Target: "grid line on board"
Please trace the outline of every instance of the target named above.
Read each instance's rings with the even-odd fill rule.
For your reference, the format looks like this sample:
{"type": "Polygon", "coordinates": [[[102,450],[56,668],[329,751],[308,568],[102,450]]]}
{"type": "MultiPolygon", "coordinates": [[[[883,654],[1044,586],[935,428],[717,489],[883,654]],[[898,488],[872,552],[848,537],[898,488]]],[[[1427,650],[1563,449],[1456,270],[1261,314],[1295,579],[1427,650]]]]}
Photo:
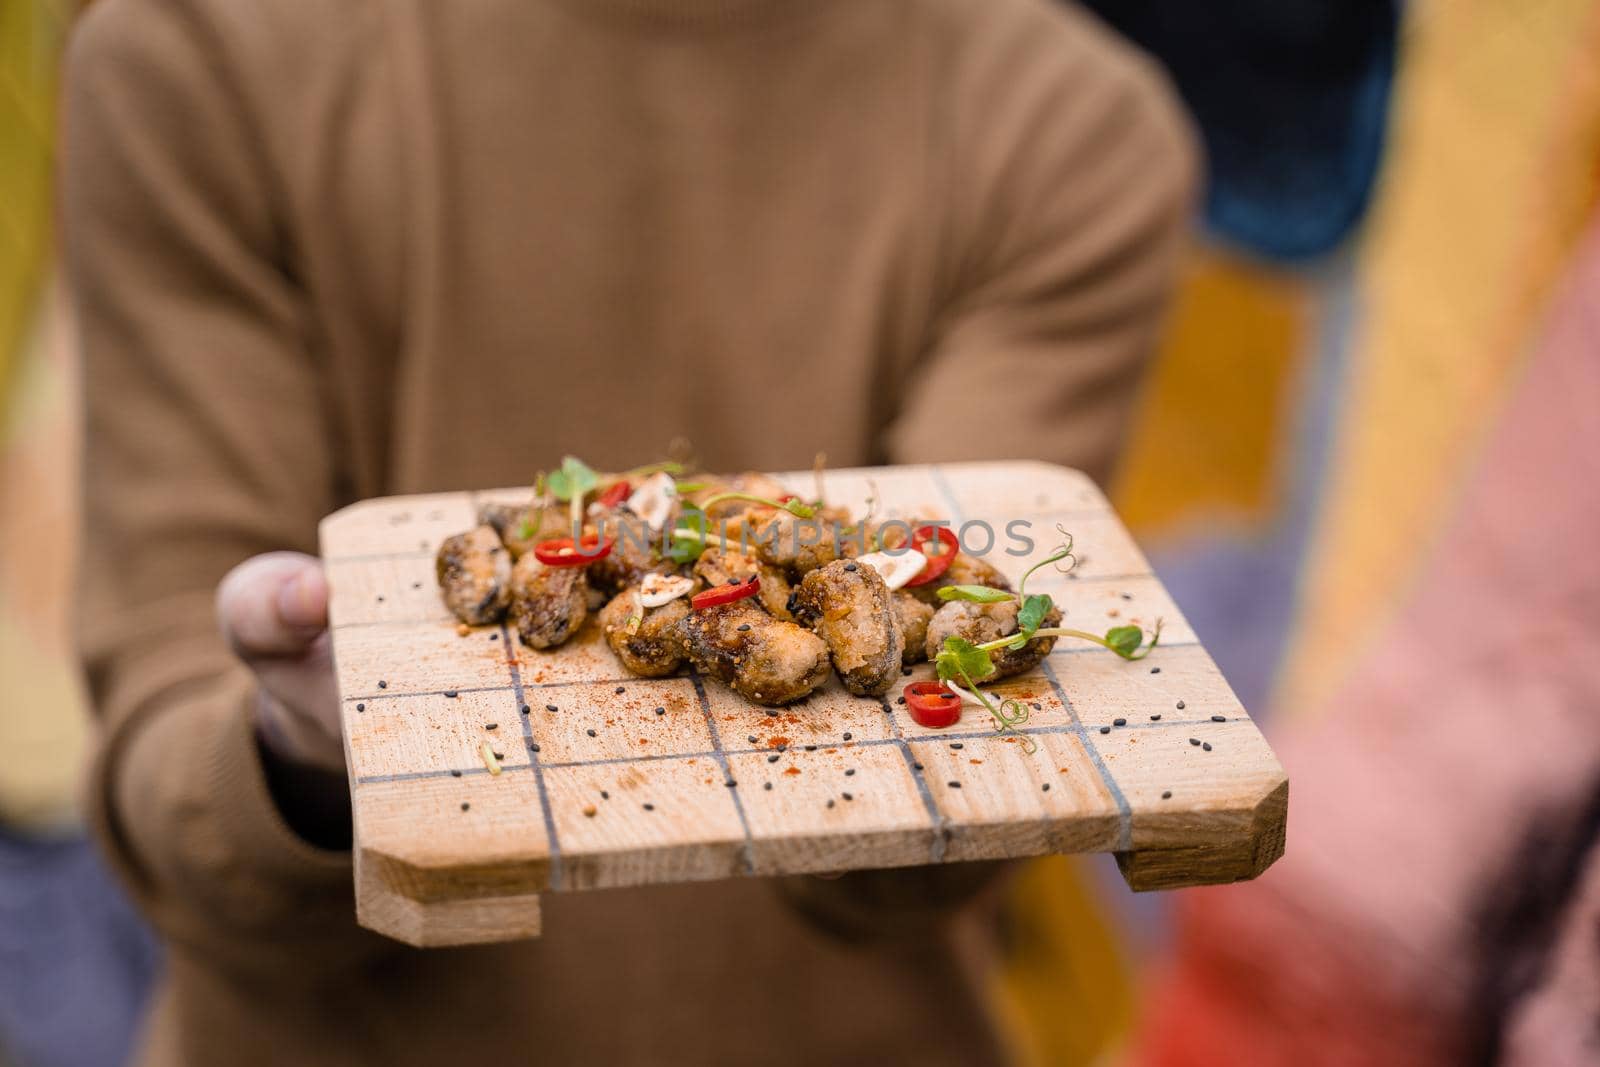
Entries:
{"type": "MultiPolygon", "coordinates": [[[[1044,673],[1058,699],[1069,715],[1080,741],[1106,786],[1118,811],[1119,825],[1117,851],[1130,851],[1132,846],[1131,825],[1131,807],[1090,735],[1083,725],[1046,657],[1041,665],[1044,673]]],[[[1153,726],[1163,724],[1147,724],[1153,726]]]]}
{"type": "Polygon", "coordinates": [[[500,628],[519,718],[521,722],[524,744],[542,811],[550,855],[550,888],[561,889],[562,873],[561,852],[552,808],[544,779],[543,768],[532,733],[532,715],[521,715],[521,708],[526,704],[517,658],[508,627],[503,622],[500,628]]]}
{"type": "MultiPolygon", "coordinates": [[[[967,732],[933,733],[911,737],[866,738],[847,742],[815,743],[818,750],[896,746],[908,753],[912,742],[956,742],[979,741],[996,737],[996,731],[989,729],[967,732]]],[[[541,761],[541,769],[587,768],[669,760],[714,759],[718,752],[714,750],[607,757],[589,760],[541,761]]],[[[1129,723],[1115,730],[1162,730],[1190,727],[1202,728],[1210,726],[1252,722],[1247,715],[1226,717],[1221,724],[1211,717],[1129,723]]],[[[394,781],[436,778],[455,775],[455,769],[435,770],[364,776],[357,779],[357,785],[394,781]]],[[[1041,736],[1067,734],[1083,737],[1088,728],[1075,722],[1041,727],[1020,727],[1009,732],[1021,736],[1041,736]]],[[[722,749],[724,756],[766,755],[772,753],[769,747],[722,749]]],[[[459,769],[463,775],[488,773],[480,767],[459,769]]],[[[900,730],[898,719],[885,707],[893,729],[900,730]]],[[[503,773],[515,773],[523,769],[520,765],[504,768],[503,773]]]]}
{"type": "Polygon", "coordinates": [[[742,850],[745,873],[754,875],[755,871],[755,860],[752,836],[744,806],[732,774],[702,679],[697,675],[692,675],[691,680],[713,744],[712,755],[722,772],[724,781],[735,807],[740,823],[744,841],[742,850]]]}
{"type": "Polygon", "coordinates": [[[939,809],[919,763],[915,759],[888,699],[880,699],[879,703],[886,717],[891,733],[888,743],[894,743],[899,750],[912,777],[932,825],[932,839],[930,845],[930,862],[937,864],[943,861],[946,850],[945,830],[947,821],[944,815],[939,809]]]}

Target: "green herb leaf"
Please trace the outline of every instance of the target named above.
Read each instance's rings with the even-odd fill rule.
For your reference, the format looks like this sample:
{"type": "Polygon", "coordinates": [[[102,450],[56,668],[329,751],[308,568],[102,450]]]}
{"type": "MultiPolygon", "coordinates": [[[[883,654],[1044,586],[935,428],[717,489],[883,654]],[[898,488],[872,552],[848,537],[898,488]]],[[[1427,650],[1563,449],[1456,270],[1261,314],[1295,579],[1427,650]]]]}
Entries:
{"type": "Polygon", "coordinates": [[[1052,597],[1048,594],[1029,594],[1024,598],[1018,614],[1019,634],[1025,643],[1032,638],[1053,606],[1052,597]]]}
{"type": "Polygon", "coordinates": [[[1143,641],[1143,632],[1138,626],[1126,625],[1113,628],[1106,632],[1105,640],[1110,649],[1120,655],[1126,656],[1135,652],[1143,641]]]}
{"type": "Polygon", "coordinates": [[[937,590],[938,597],[945,601],[959,600],[980,603],[996,603],[1012,599],[1013,594],[1007,591],[980,585],[948,585],[937,590]]]}
{"type": "Polygon", "coordinates": [[[707,517],[699,508],[686,507],[679,515],[671,531],[665,551],[666,556],[678,564],[693,562],[702,555],[706,547],[707,517]]]}
{"type": "Polygon", "coordinates": [[[939,678],[943,681],[965,679],[971,682],[987,677],[996,671],[989,654],[963,638],[951,636],[946,638],[943,646],[936,658],[935,663],[939,678]]]}
{"type": "Polygon", "coordinates": [[[551,492],[557,499],[565,501],[581,500],[582,496],[595,488],[599,480],[598,475],[578,458],[569,455],[563,458],[561,469],[549,474],[547,484],[551,492]]]}
{"type": "Polygon", "coordinates": [[[1141,659],[1148,655],[1158,644],[1163,624],[1158,619],[1148,644],[1141,647],[1144,641],[1144,633],[1138,626],[1126,625],[1113,628],[1106,632],[1104,640],[1105,646],[1124,659],[1133,660],[1141,659]]]}

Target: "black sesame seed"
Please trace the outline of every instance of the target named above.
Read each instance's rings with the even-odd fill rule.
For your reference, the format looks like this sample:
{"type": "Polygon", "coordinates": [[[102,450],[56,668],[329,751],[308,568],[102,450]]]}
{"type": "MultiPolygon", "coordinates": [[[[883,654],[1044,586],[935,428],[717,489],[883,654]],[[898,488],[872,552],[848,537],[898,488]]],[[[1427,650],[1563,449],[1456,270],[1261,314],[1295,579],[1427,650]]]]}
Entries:
{"type": "Polygon", "coordinates": [[[726,584],[730,586],[735,586],[740,584],[741,580],[735,577],[731,577],[727,580],[726,584]]]}
{"type": "Polygon", "coordinates": [[[831,809],[831,808],[835,807],[836,803],[834,799],[830,798],[826,803],[826,807],[831,809]]]}
{"type": "Polygon", "coordinates": [[[781,743],[778,745],[778,749],[779,753],[788,751],[788,747],[787,743],[781,743]]]}
{"type": "Polygon", "coordinates": [[[1211,743],[1207,742],[1202,744],[1202,749],[1205,751],[1211,751],[1212,747],[1211,743]]]}
{"type": "Polygon", "coordinates": [[[952,742],[949,747],[953,750],[960,750],[964,748],[963,743],[959,742],[952,742]]]}
{"type": "Polygon", "coordinates": [[[1225,716],[1218,714],[1211,715],[1211,721],[1218,723],[1224,723],[1227,721],[1225,716]]]}
{"type": "Polygon", "coordinates": [[[470,809],[470,802],[462,802],[460,805],[460,810],[464,812],[470,809]]]}
{"type": "Polygon", "coordinates": [[[648,802],[644,802],[642,805],[643,810],[648,811],[654,811],[655,807],[652,803],[648,802]]]}
{"type": "Polygon", "coordinates": [[[924,770],[924,765],[920,762],[914,762],[912,765],[915,771],[920,771],[924,770]]]}
{"type": "Polygon", "coordinates": [[[609,799],[610,796],[608,791],[604,790],[600,790],[600,795],[602,799],[609,799]]]}
{"type": "Polygon", "coordinates": [[[858,570],[858,568],[856,564],[852,562],[845,564],[844,569],[849,572],[854,572],[858,570]]]}
{"type": "Polygon", "coordinates": [[[751,625],[747,623],[741,623],[736,629],[740,632],[745,632],[751,630],[751,625]]]}
{"type": "Polygon", "coordinates": [[[1202,742],[1197,738],[1189,737],[1189,743],[1193,746],[1199,746],[1202,742]]]}
{"type": "Polygon", "coordinates": [[[771,782],[767,782],[763,786],[764,790],[770,791],[774,788],[771,782]]]}
{"type": "Polygon", "coordinates": [[[365,708],[365,703],[357,703],[356,708],[357,712],[364,712],[365,708]]]}
{"type": "Polygon", "coordinates": [[[845,770],[845,776],[854,776],[856,772],[856,768],[849,768],[845,770]]]}
{"type": "Polygon", "coordinates": [[[1169,799],[1172,797],[1172,793],[1169,789],[1161,794],[1162,799],[1169,799]]]}
{"type": "Polygon", "coordinates": [[[488,638],[489,642],[498,641],[499,637],[499,633],[491,633],[488,638]]]}
{"type": "Polygon", "coordinates": [[[528,747],[531,752],[536,753],[541,751],[540,745],[536,742],[529,742],[528,747]]]}
{"type": "Polygon", "coordinates": [[[1042,710],[1042,705],[1038,702],[1032,702],[1030,706],[1031,706],[1033,710],[1042,710]]]}
{"type": "Polygon", "coordinates": [[[654,713],[658,716],[664,716],[665,712],[664,706],[659,706],[654,709],[654,713]]]}
{"type": "Polygon", "coordinates": [[[1048,792],[1052,785],[1047,782],[1042,784],[1042,791],[1048,792]]]}
{"type": "Polygon", "coordinates": [[[753,744],[757,743],[757,739],[756,735],[747,735],[747,742],[753,744]]]}
{"type": "Polygon", "coordinates": [[[770,717],[776,717],[780,714],[777,708],[766,708],[766,714],[770,717]]]}
{"type": "Polygon", "coordinates": [[[614,692],[618,695],[625,693],[625,686],[617,686],[614,692]]]}
{"type": "Polygon", "coordinates": [[[458,770],[451,770],[451,776],[457,778],[462,777],[462,771],[458,770]]]}
{"type": "Polygon", "coordinates": [[[443,696],[450,699],[454,699],[458,696],[458,692],[455,690],[445,690],[443,696]]]}
{"type": "Polygon", "coordinates": [[[1123,600],[1127,601],[1132,599],[1132,595],[1123,591],[1120,595],[1123,600]]]}
{"type": "Polygon", "coordinates": [[[381,594],[376,597],[376,602],[380,603],[384,603],[384,598],[381,594]]]}
{"type": "Polygon", "coordinates": [[[907,702],[905,696],[900,696],[902,697],[897,698],[895,702],[898,705],[905,705],[907,702]]]}
{"type": "Polygon", "coordinates": [[[847,742],[852,740],[852,733],[846,732],[842,735],[842,739],[847,742]]]}
{"type": "Polygon", "coordinates": [[[1109,726],[1103,726],[1098,729],[1101,734],[1109,734],[1111,729],[1109,726]]]}
{"type": "Polygon", "coordinates": [[[492,754],[495,760],[500,761],[505,759],[504,754],[495,750],[492,754]]]}
{"type": "Polygon", "coordinates": [[[498,723],[485,723],[485,729],[491,731],[498,729],[498,723]]]}
{"type": "Polygon", "coordinates": [[[1186,703],[1181,700],[1176,703],[1177,710],[1184,710],[1186,707],[1186,703]]]}
{"type": "Polygon", "coordinates": [[[729,788],[734,788],[737,784],[736,780],[730,778],[725,781],[725,786],[729,788]]]}
{"type": "Polygon", "coordinates": [[[378,688],[383,689],[387,689],[387,682],[384,680],[379,680],[377,683],[378,688]]]}
{"type": "Polygon", "coordinates": [[[842,792],[841,795],[844,800],[849,801],[853,801],[853,794],[849,792],[842,792]]]}
{"type": "Polygon", "coordinates": [[[1127,722],[1126,718],[1120,717],[1113,719],[1113,725],[1119,727],[1125,726],[1127,722]]]}
{"type": "Polygon", "coordinates": [[[1153,714],[1149,717],[1151,721],[1159,721],[1163,718],[1161,714],[1153,714]]]}
{"type": "Polygon", "coordinates": [[[586,731],[587,736],[592,737],[590,738],[596,737],[596,731],[592,728],[587,728],[586,731]]]}
{"type": "Polygon", "coordinates": [[[777,753],[771,754],[767,757],[767,762],[772,763],[777,763],[780,757],[777,753]]]}
{"type": "Polygon", "coordinates": [[[814,744],[809,744],[805,746],[805,751],[812,752],[816,751],[818,746],[814,744]]]}
{"type": "Polygon", "coordinates": [[[1161,667],[1152,667],[1150,671],[1151,674],[1157,674],[1161,673],[1161,667]]]}
{"type": "Polygon", "coordinates": [[[957,781],[952,780],[947,783],[949,788],[956,789],[961,789],[961,783],[957,781]]]}
{"type": "Polygon", "coordinates": [[[531,712],[531,707],[527,704],[522,704],[520,708],[520,713],[523,715],[529,715],[531,712]]]}
{"type": "Polygon", "coordinates": [[[558,711],[557,705],[551,703],[545,705],[545,709],[549,712],[553,713],[558,711]]]}

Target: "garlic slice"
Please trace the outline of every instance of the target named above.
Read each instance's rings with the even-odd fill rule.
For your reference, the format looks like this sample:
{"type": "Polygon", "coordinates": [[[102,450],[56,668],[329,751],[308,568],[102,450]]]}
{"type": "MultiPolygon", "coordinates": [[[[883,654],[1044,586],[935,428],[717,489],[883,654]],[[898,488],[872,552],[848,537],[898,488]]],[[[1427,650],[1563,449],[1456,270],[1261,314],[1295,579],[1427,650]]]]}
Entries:
{"type": "Polygon", "coordinates": [[[674,479],[665,472],[657,472],[644,480],[627,499],[626,507],[651,527],[658,529],[666,525],[678,494],[674,479]]]}
{"type": "Polygon", "coordinates": [[[652,573],[644,576],[639,586],[639,601],[644,608],[659,607],[688,593],[694,586],[694,580],[685,576],[665,575],[652,573]]]}
{"type": "Polygon", "coordinates": [[[855,562],[870,564],[881,576],[890,590],[897,590],[903,587],[918,575],[927,564],[927,557],[915,549],[893,552],[874,552],[857,557],[855,562]]]}

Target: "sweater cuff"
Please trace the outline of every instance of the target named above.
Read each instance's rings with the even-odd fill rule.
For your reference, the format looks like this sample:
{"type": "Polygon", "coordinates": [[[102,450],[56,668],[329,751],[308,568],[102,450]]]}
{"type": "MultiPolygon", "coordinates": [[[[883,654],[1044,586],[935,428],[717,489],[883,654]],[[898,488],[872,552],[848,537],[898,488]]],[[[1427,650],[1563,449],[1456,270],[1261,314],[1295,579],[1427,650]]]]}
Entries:
{"type": "Polygon", "coordinates": [[[247,843],[255,859],[255,873],[271,880],[349,887],[353,876],[350,850],[322,848],[306,840],[289,824],[273,795],[258,740],[257,694],[253,685],[239,698],[229,722],[216,732],[209,762],[210,795],[214,801],[218,828],[231,840],[247,843]]]}

